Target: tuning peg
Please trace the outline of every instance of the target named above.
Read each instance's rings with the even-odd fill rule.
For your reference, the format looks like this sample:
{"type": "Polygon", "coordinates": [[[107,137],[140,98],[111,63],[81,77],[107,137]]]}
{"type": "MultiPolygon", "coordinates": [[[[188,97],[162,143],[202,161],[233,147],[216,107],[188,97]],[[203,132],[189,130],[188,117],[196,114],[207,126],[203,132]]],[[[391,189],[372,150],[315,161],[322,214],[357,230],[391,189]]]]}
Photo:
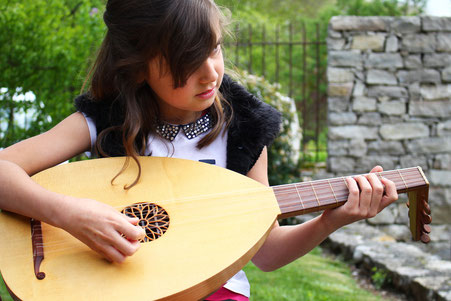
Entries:
{"type": "Polygon", "coordinates": [[[431,227],[429,225],[425,224],[423,226],[423,232],[429,234],[431,231],[431,227]]]}
{"type": "Polygon", "coordinates": [[[431,210],[429,204],[425,201],[423,201],[423,204],[424,210],[427,214],[431,214],[431,210]]]}
{"type": "Polygon", "coordinates": [[[424,233],[423,233],[420,238],[421,241],[426,244],[430,242],[430,238],[428,234],[424,233]]]}
{"type": "Polygon", "coordinates": [[[427,214],[427,213],[423,211],[422,220],[423,224],[430,224],[432,220],[431,216],[427,214]]]}

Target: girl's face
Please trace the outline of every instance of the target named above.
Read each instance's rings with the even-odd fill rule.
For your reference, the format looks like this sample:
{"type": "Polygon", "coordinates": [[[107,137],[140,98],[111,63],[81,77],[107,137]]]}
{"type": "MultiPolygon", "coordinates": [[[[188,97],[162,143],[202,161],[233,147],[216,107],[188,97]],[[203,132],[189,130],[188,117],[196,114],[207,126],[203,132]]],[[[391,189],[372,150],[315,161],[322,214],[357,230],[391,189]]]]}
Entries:
{"type": "Polygon", "coordinates": [[[210,55],[204,62],[187,80],[186,84],[182,87],[174,88],[174,81],[172,75],[165,66],[160,67],[160,58],[155,58],[149,62],[148,73],[146,80],[157,96],[157,100],[159,105],[161,119],[167,122],[177,124],[184,124],[192,122],[199,118],[204,110],[210,107],[213,103],[222,80],[224,73],[224,65],[220,41],[210,55]]]}

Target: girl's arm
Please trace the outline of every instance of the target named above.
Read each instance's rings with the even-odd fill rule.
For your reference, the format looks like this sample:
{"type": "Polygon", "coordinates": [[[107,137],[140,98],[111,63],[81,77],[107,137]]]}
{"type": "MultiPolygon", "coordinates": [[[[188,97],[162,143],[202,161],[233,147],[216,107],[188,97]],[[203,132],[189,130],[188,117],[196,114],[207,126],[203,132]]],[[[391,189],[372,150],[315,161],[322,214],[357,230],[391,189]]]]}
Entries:
{"type": "Polygon", "coordinates": [[[0,152],[0,208],[42,221],[65,230],[111,261],[121,262],[128,256],[134,254],[140,245],[135,241],[144,235],[143,230],[133,225],[136,221],[126,217],[107,205],[90,199],[80,199],[48,191],[33,181],[30,176],[40,171],[56,165],[90,149],[90,137],[88,127],[82,113],[74,113],[46,133],[36,136],[13,145],[0,152]],[[133,241],[131,242],[121,237],[120,232],[133,241]]]}
{"type": "MultiPolygon", "coordinates": [[[[385,207],[397,200],[397,192],[394,183],[386,179],[379,180],[378,177],[371,173],[383,171],[380,166],[373,168],[369,175],[346,179],[350,192],[348,200],[343,206],[326,210],[319,216],[307,222],[293,226],[279,226],[277,221],[264,244],[256,254],[252,260],[254,264],[264,271],[270,271],[275,270],[306,254],[319,244],[333,232],[344,225],[363,219],[373,217],[385,207]],[[383,185],[385,185],[385,195],[384,189],[383,185]]],[[[252,178],[268,186],[267,171],[267,150],[265,148],[257,162],[247,175],[252,178]]]]}

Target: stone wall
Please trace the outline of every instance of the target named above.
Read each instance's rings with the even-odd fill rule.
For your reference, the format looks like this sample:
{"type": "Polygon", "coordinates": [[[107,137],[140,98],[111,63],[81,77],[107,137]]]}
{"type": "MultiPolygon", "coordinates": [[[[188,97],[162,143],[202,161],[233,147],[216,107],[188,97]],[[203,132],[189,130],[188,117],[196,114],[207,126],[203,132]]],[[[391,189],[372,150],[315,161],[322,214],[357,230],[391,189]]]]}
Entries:
{"type": "MultiPolygon", "coordinates": [[[[431,185],[429,200],[433,211],[432,215],[434,223],[451,223],[451,18],[427,17],[348,17],[333,17],[329,24],[328,45],[328,121],[329,125],[328,144],[328,171],[335,175],[343,175],[368,172],[374,165],[381,165],[387,170],[421,165],[431,185]]],[[[394,206],[380,217],[389,223],[394,222],[405,223],[406,217],[405,210],[394,206]]]]}

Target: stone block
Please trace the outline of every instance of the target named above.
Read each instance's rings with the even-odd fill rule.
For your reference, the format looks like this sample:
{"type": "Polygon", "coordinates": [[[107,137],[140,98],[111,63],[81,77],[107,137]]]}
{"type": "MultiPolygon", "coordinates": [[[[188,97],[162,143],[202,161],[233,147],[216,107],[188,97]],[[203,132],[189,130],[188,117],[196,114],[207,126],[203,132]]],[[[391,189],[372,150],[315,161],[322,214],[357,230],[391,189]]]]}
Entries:
{"type": "Polygon", "coordinates": [[[328,167],[330,171],[336,173],[340,174],[344,173],[347,174],[352,173],[355,169],[355,160],[351,158],[343,156],[342,156],[337,157],[333,156],[328,158],[328,167]]]}
{"type": "Polygon", "coordinates": [[[436,84],[441,82],[440,72],[434,69],[422,69],[421,71],[420,69],[421,79],[421,83],[432,83],[436,84]]]}
{"type": "Polygon", "coordinates": [[[385,96],[391,98],[406,98],[409,96],[406,88],[397,86],[373,86],[368,88],[368,96],[371,97],[383,97],[385,96]]]}
{"type": "Polygon", "coordinates": [[[401,155],[405,154],[405,150],[403,144],[399,141],[387,140],[389,141],[382,140],[378,140],[376,141],[371,141],[368,145],[368,154],[371,155],[401,155]]]}
{"type": "Polygon", "coordinates": [[[378,34],[376,35],[361,35],[353,36],[352,40],[351,49],[365,50],[382,51],[385,43],[385,35],[378,34]]]}
{"type": "Polygon", "coordinates": [[[398,159],[395,157],[390,156],[386,155],[378,155],[374,156],[366,156],[361,158],[357,161],[355,173],[366,173],[370,171],[373,167],[378,165],[382,166],[385,170],[391,170],[396,168],[397,163],[398,159]]]}
{"type": "Polygon", "coordinates": [[[390,69],[398,68],[402,68],[403,66],[403,60],[400,54],[398,53],[371,53],[368,58],[369,59],[365,61],[365,67],[367,68],[390,69]]]}
{"type": "Polygon", "coordinates": [[[441,81],[441,77],[439,71],[438,71],[434,69],[421,69],[419,70],[411,70],[407,71],[403,70],[397,72],[397,77],[400,83],[403,84],[408,84],[416,82],[427,83],[440,83],[441,81]]]}
{"type": "Polygon", "coordinates": [[[433,165],[432,168],[435,169],[447,170],[451,170],[451,154],[437,154],[434,159],[433,165]]]}
{"type": "Polygon", "coordinates": [[[441,33],[437,34],[437,51],[442,52],[451,52],[451,33],[441,33]]]}
{"type": "Polygon", "coordinates": [[[343,50],[346,43],[345,39],[339,38],[334,38],[328,37],[326,41],[327,42],[327,46],[329,50],[343,50]]]}
{"type": "Polygon", "coordinates": [[[344,35],[340,32],[332,30],[329,26],[328,29],[328,37],[337,38],[342,38],[343,36],[344,35]]]}
{"type": "Polygon", "coordinates": [[[340,83],[353,82],[354,80],[354,74],[352,70],[352,69],[341,68],[337,68],[329,67],[327,70],[327,74],[328,82],[331,83],[340,83]]]}
{"type": "Polygon", "coordinates": [[[431,185],[435,186],[444,187],[451,187],[451,170],[437,170],[433,169],[428,171],[428,179],[431,185]]]}
{"type": "Polygon", "coordinates": [[[401,50],[406,51],[410,53],[431,53],[435,51],[437,42],[435,35],[431,34],[407,34],[402,37],[401,50]]]}
{"type": "Polygon", "coordinates": [[[412,154],[435,154],[451,152],[451,141],[450,137],[425,137],[427,138],[414,139],[410,141],[406,145],[408,152],[412,154]]]}
{"type": "Polygon", "coordinates": [[[349,152],[348,152],[351,157],[360,157],[364,156],[367,152],[367,143],[362,139],[351,139],[349,143],[349,152]]]}
{"type": "Polygon", "coordinates": [[[351,112],[331,112],[328,117],[329,117],[329,124],[332,125],[340,125],[355,124],[357,120],[357,117],[355,113],[351,112]]]}
{"type": "Polygon", "coordinates": [[[363,112],[376,111],[376,107],[377,102],[375,98],[361,97],[355,97],[353,100],[353,111],[358,112],[363,112]]]}
{"type": "Polygon", "coordinates": [[[414,101],[418,101],[422,100],[421,93],[420,84],[419,82],[415,82],[408,85],[409,99],[410,102],[414,101]]]}
{"type": "Polygon", "coordinates": [[[424,66],[427,67],[432,67],[443,68],[449,66],[451,66],[451,54],[445,53],[434,53],[432,54],[425,54],[423,60],[424,66]]]}
{"type": "MultiPolygon", "coordinates": [[[[407,221],[402,225],[393,224],[389,224],[386,226],[382,227],[382,231],[394,237],[396,241],[402,241],[407,242],[411,240],[411,233],[409,228],[407,225],[407,221]]],[[[398,218],[399,212],[395,217],[395,222],[396,224],[399,219],[398,218]]],[[[397,212],[398,208],[394,208],[392,212],[397,212]]],[[[404,207],[403,210],[407,211],[404,207]]]]}
{"type": "Polygon", "coordinates": [[[328,87],[328,96],[333,97],[342,97],[347,98],[351,96],[352,91],[353,87],[353,83],[330,83],[328,87]]]}
{"type": "Polygon", "coordinates": [[[426,125],[419,123],[399,123],[397,124],[386,124],[382,125],[379,132],[383,139],[390,140],[401,140],[417,138],[425,137],[429,136],[429,129],[426,125]]]}
{"type": "Polygon", "coordinates": [[[356,97],[359,96],[364,96],[365,94],[365,86],[363,82],[359,80],[356,80],[354,83],[354,87],[353,91],[352,96],[356,97]]]}
{"type": "Polygon", "coordinates": [[[405,155],[407,156],[402,156],[400,159],[400,166],[401,168],[405,168],[417,166],[421,166],[423,170],[427,170],[428,168],[427,160],[426,156],[418,155],[405,155]]]}
{"type": "MultiPolygon", "coordinates": [[[[438,123],[437,126],[437,135],[440,136],[447,136],[451,135],[451,119],[438,123]]],[[[451,102],[448,106],[448,107],[451,106],[451,102]]],[[[451,114],[449,114],[448,117],[451,117],[451,114]]],[[[451,140],[451,137],[450,138],[451,140]]]]}
{"type": "Polygon", "coordinates": [[[448,67],[442,70],[441,77],[443,82],[451,83],[451,66],[449,67],[448,67]]]}
{"type": "Polygon", "coordinates": [[[451,84],[449,85],[443,85],[437,84],[439,85],[421,85],[420,90],[421,96],[426,100],[450,99],[451,97],[451,84]]]}
{"type": "Polygon", "coordinates": [[[394,224],[395,220],[395,215],[393,211],[393,207],[389,207],[391,208],[387,208],[379,213],[375,217],[367,219],[367,222],[372,225],[390,225],[394,224]]]}
{"type": "Polygon", "coordinates": [[[361,114],[359,118],[357,123],[360,125],[367,125],[374,126],[381,125],[382,123],[382,121],[380,113],[376,112],[371,112],[369,113],[365,113],[361,114]]]}
{"type": "Polygon", "coordinates": [[[385,47],[385,52],[390,53],[397,52],[399,48],[399,44],[398,39],[396,36],[392,35],[388,37],[387,36],[385,47]]]}
{"type": "Polygon", "coordinates": [[[376,85],[394,85],[398,84],[396,76],[393,73],[383,70],[372,69],[367,71],[367,78],[366,80],[367,84],[376,85]]]}
{"type": "Polygon", "coordinates": [[[400,84],[406,84],[416,82],[420,82],[421,80],[421,76],[420,72],[417,71],[419,70],[412,70],[408,71],[402,70],[396,73],[396,75],[400,84]]]}
{"type": "MultiPolygon", "coordinates": [[[[429,195],[429,202],[431,207],[432,215],[432,219],[434,224],[450,224],[449,219],[451,215],[451,206],[448,202],[451,198],[451,188],[430,186],[429,195]]],[[[426,174],[426,176],[429,181],[429,174],[426,174]]]]}
{"type": "Polygon", "coordinates": [[[329,157],[332,156],[346,156],[348,152],[349,144],[349,140],[331,140],[329,141],[328,142],[328,153],[329,157]]]}
{"type": "Polygon", "coordinates": [[[406,112],[406,104],[402,101],[385,101],[378,104],[378,111],[382,113],[383,114],[400,116],[405,114],[406,112]]]}
{"type": "Polygon", "coordinates": [[[329,66],[338,67],[353,67],[358,68],[363,66],[362,63],[363,62],[362,57],[359,50],[353,50],[351,51],[329,51],[328,60],[328,61],[329,66]]]}
{"type": "Polygon", "coordinates": [[[423,24],[422,22],[422,27],[423,31],[451,31],[451,18],[449,17],[440,17],[426,16],[422,18],[423,24]]]}
{"type": "Polygon", "coordinates": [[[409,104],[409,114],[413,116],[426,117],[432,117],[445,118],[451,116],[451,100],[443,101],[411,101],[409,104]]]}
{"type": "Polygon", "coordinates": [[[389,18],[377,17],[368,17],[346,16],[333,16],[330,21],[330,26],[333,30],[338,31],[389,31],[389,18]]]}
{"type": "Polygon", "coordinates": [[[422,64],[421,55],[409,55],[404,58],[404,64],[405,68],[410,69],[418,69],[422,68],[422,64]]]}
{"type": "Polygon", "coordinates": [[[416,33],[421,31],[421,21],[420,17],[412,16],[414,17],[402,17],[394,18],[394,19],[390,24],[391,30],[394,32],[399,34],[416,33]]]}
{"type": "Polygon", "coordinates": [[[328,135],[330,140],[351,139],[377,139],[378,135],[377,127],[371,127],[359,125],[346,125],[344,126],[335,126],[329,127],[328,135]]]}
{"type": "Polygon", "coordinates": [[[347,98],[333,97],[328,97],[328,110],[332,112],[338,112],[347,111],[349,107],[350,103],[350,102],[347,98]]]}

